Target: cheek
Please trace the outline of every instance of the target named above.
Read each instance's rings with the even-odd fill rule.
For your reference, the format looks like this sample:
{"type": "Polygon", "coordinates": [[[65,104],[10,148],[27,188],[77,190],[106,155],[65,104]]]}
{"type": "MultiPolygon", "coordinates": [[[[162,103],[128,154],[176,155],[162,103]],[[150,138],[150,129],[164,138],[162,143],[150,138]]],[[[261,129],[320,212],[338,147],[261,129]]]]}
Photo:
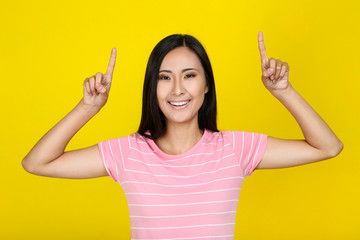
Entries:
{"type": "Polygon", "coordinates": [[[162,105],[165,103],[163,103],[166,98],[167,98],[168,92],[167,85],[165,84],[158,84],[157,87],[156,95],[157,97],[158,105],[162,105]]]}
{"type": "Polygon", "coordinates": [[[159,84],[158,83],[156,92],[157,98],[158,100],[162,99],[164,94],[164,90],[161,84],[159,84]]]}
{"type": "Polygon", "coordinates": [[[206,88],[204,84],[189,84],[187,88],[188,91],[195,97],[200,97],[198,98],[204,97],[204,96],[206,92],[206,88]]]}

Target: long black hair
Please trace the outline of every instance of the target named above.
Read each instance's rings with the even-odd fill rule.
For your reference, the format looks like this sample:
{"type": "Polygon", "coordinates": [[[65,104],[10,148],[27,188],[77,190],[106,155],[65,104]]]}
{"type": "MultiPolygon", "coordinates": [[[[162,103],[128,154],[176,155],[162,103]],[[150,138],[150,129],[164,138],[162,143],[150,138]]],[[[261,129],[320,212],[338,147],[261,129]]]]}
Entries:
{"type": "Polygon", "coordinates": [[[198,125],[201,130],[208,129],[212,131],[218,132],[217,125],[217,111],[216,96],[214,78],[211,65],[207,54],[201,43],[194,37],[190,35],[174,34],[163,38],[154,48],[149,58],[146,70],[143,88],[142,115],[138,133],[144,136],[154,140],[158,138],[164,134],[166,130],[166,124],[165,117],[158,105],[156,92],[159,70],[164,57],[172,50],[182,46],[187,47],[193,51],[198,57],[204,70],[208,91],[205,95],[204,101],[198,113],[198,125]],[[150,134],[145,133],[149,130],[150,134]]]}

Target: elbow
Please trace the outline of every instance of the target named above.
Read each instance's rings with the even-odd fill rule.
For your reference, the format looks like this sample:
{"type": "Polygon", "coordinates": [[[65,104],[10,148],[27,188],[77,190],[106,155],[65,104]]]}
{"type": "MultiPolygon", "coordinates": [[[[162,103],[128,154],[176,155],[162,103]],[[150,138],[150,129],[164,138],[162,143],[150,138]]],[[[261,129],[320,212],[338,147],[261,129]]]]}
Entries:
{"type": "Polygon", "coordinates": [[[29,163],[29,160],[25,157],[22,161],[21,163],[24,170],[29,173],[34,174],[35,174],[35,169],[33,165],[34,164],[29,163]]]}
{"type": "Polygon", "coordinates": [[[344,147],[344,145],[340,140],[339,143],[335,146],[331,148],[328,152],[328,158],[333,158],[340,154],[344,147]]]}

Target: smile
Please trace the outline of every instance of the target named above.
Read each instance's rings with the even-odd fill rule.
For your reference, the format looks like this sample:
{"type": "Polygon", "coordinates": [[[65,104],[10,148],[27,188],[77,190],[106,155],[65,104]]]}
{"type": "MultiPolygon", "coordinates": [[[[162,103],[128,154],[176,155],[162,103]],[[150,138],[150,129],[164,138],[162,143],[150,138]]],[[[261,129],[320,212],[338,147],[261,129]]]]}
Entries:
{"type": "Polygon", "coordinates": [[[188,103],[189,102],[191,101],[189,100],[185,101],[181,101],[175,102],[168,102],[172,105],[177,106],[182,106],[188,103]]]}
{"type": "Polygon", "coordinates": [[[187,100],[185,101],[171,101],[167,102],[174,108],[177,109],[181,109],[187,106],[188,104],[191,100],[187,100]]]}

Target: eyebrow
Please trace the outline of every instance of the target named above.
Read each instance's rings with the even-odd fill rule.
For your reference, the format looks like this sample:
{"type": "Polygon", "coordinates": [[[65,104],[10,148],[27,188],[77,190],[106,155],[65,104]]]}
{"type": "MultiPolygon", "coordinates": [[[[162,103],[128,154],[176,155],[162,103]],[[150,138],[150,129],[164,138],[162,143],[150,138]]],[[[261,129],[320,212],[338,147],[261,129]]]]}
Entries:
{"type": "MultiPolygon", "coordinates": [[[[181,71],[181,72],[190,71],[188,70],[192,70],[199,71],[197,69],[193,68],[186,68],[181,71]]],[[[159,73],[164,72],[172,73],[172,71],[168,70],[162,70],[160,71],[159,72],[159,73]]]]}

